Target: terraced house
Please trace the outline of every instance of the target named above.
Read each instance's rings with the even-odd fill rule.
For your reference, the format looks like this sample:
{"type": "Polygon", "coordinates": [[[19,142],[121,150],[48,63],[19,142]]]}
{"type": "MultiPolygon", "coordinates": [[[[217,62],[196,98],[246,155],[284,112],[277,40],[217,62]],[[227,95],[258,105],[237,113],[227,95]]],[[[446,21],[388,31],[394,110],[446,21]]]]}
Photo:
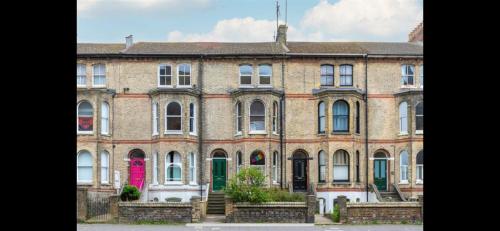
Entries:
{"type": "Polygon", "coordinates": [[[175,197],[187,202],[194,195],[201,195],[205,201],[214,192],[220,191],[241,168],[251,166],[260,168],[267,177],[267,186],[285,188],[295,191],[314,191],[325,206],[325,212],[331,211],[337,195],[346,195],[350,201],[376,201],[373,187],[382,192],[393,192],[398,190],[410,198],[423,192],[423,44],[419,42],[294,42],[285,40],[287,27],[281,25],[275,42],[250,43],[186,42],[173,43],[133,42],[130,35],[124,44],[78,44],[77,49],[77,169],[78,187],[87,187],[90,191],[117,192],[125,183],[136,185],[143,192],[142,201],[164,201],[175,197]]]}

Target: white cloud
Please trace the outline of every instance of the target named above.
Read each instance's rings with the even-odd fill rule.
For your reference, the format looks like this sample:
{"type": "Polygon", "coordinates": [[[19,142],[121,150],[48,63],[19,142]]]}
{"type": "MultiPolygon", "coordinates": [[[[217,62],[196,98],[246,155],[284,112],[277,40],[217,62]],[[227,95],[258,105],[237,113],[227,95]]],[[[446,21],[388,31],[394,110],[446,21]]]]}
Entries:
{"type": "Polygon", "coordinates": [[[420,1],[416,0],[342,0],[332,4],[325,0],[321,0],[318,4],[306,12],[300,23],[300,27],[303,33],[319,33],[329,40],[363,40],[406,40],[408,34],[417,24],[423,20],[423,7],[420,1]]]}

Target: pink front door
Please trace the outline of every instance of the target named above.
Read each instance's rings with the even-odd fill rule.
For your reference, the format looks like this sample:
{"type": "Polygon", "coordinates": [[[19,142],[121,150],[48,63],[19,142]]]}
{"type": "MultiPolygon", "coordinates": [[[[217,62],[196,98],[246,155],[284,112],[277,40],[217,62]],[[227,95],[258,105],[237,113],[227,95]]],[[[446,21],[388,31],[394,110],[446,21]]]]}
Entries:
{"type": "Polygon", "coordinates": [[[135,186],[140,190],[142,191],[143,183],[144,185],[145,171],[145,163],[143,158],[132,158],[130,161],[130,185],[134,185],[135,186]]]}

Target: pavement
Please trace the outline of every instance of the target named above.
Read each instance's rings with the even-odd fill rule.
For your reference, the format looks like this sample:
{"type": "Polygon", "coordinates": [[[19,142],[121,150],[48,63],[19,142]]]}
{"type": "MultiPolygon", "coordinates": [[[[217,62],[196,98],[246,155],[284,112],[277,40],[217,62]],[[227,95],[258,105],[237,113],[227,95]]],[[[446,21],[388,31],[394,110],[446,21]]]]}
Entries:
{"type": "Polygon", "coordinates": [[[233,230],[256,231],[423,231],[423,225],[387,225],[383,224],[373,225],[331,225],[297,224],[261,223],[257,224],[249,223],[231,223],[227,224],[223,223],[188,223],[190,224],[172,225],[136,225],[114,224],[77,224],[77,230],[82,231],[224,231],[233,230]]]}

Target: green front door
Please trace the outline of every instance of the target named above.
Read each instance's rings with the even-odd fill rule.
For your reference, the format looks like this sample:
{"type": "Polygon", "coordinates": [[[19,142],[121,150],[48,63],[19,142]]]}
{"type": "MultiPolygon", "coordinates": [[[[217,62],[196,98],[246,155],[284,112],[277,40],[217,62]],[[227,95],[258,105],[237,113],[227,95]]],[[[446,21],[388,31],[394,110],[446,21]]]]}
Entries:
{"type": "Polygon", "coordinates": [[[213,191],[218,191],[222,189],[222,188],[226,186],[226,159],[213,159],[212,162],[212,173],[213,191]]]}
{"type": "Polygon", "coordinates": [[[387,172],[386,168],[386,164],[387,160],[385,159],[375,159],[374,162],[374,182],[377,187],[379,191],[386,191],[387,189],[387,176],[386,172],[387,172]]]}

